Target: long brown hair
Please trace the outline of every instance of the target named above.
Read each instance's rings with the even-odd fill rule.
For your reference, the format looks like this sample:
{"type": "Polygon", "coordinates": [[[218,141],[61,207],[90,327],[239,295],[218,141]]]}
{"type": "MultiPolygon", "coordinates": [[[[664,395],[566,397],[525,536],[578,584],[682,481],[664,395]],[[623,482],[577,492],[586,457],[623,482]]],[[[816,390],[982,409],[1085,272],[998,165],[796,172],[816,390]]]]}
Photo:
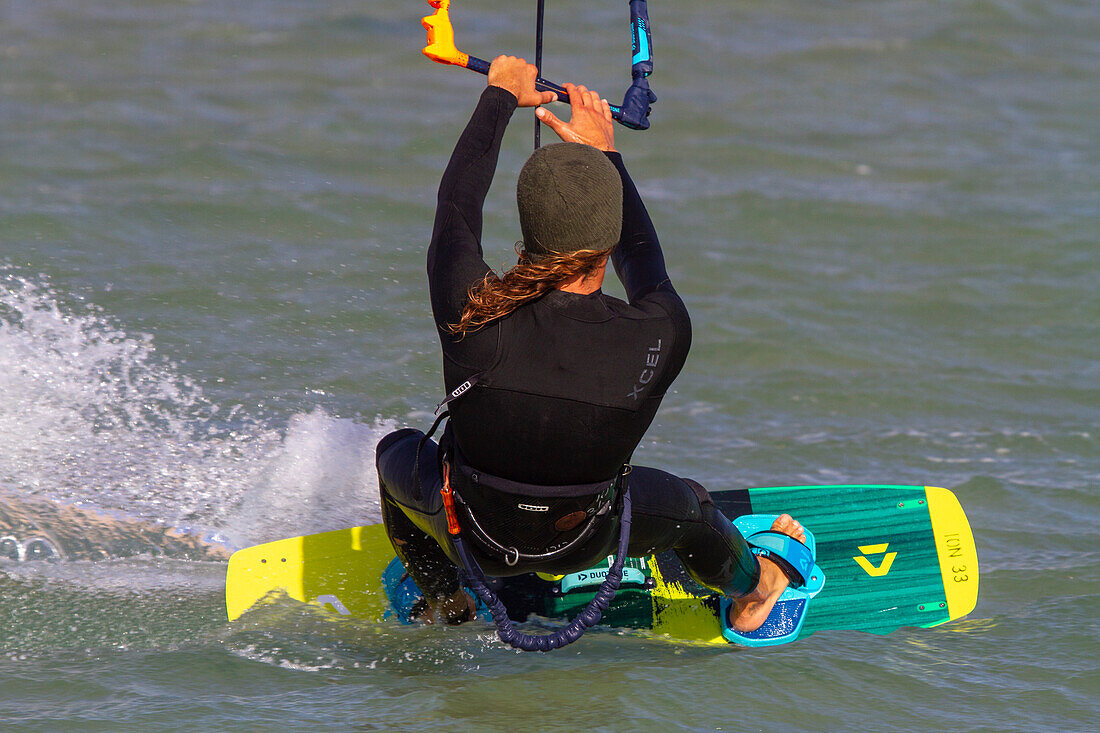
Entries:
{"type": "Polygon", "coordinates": [[[505,316],[523,304],[539,298],[551,290],[582,276],[586,277],[594,273],[608,257],[610,250],[580,250],[566,254],[552,253],[542,256],[535,262],[523,248],[521,242],[516,245],[519,262],[501,277],[492,271],[470,288],[467,302],[458,323],[449,324],[449,329],[461,339],[468,333],[479,329],[490,322],[505,316]]]}

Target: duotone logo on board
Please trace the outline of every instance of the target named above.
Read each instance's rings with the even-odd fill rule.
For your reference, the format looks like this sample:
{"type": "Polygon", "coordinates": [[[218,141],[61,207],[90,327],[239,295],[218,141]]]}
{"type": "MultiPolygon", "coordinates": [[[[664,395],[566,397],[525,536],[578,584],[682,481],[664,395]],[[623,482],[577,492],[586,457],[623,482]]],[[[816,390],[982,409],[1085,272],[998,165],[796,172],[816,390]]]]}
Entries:
{"type": "Polygon", "coordinates": [[[898,552],[887,552],[890,543],[867,545],[857,547],[862,554],[852,558],[870,577],[881,577],[888,574],[894,561],[897,556],[898,552]],[[879,556],[877,565],[867,556],[879,556]]]}

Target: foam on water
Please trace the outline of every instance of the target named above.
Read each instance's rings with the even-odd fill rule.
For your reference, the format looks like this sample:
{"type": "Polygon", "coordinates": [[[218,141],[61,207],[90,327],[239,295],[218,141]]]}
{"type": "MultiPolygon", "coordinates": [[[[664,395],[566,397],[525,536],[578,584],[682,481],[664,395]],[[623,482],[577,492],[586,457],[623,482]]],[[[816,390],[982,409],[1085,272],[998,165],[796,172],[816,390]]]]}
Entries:
{"type": "Polygon", "coordinates": [[[0,269],[0,427],[0,486],[8,495],[51,499],[198,531],[236,546],[378,520],[377,487],[373,469],[373,447],[389,428],[386,424],[365,425],[318,410],[294,416],[284,428],[266,425],[238,405],[217,405],[176,365],[157,354],[152,335],[126,332],[100,309],[78,298],[56,292],[42,276],[30,277],[7,265],[0,269]]]}

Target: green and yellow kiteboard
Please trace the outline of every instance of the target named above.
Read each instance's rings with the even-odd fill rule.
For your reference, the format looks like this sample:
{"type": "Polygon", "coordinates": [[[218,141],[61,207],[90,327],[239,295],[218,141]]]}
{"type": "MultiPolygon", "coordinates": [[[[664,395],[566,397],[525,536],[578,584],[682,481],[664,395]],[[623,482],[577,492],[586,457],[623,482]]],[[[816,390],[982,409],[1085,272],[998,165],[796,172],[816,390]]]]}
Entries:
{"type": "MultiPolygon", "coordinates": [[[[823,630],[856,630],[884,635],[902,627],[934,627],[969,614],[976,605],[979,580],[976,545],[966,516],[954,493],[944,488],[879,485],[756,488],[711,492],[716,504],[748,534],[754,515],[792,514],[816,539],[816,566],[804,589],[786,591],[763,630],[735,641],[754,646],[784,643],[823,630]]],[[[405,575],[380,524],[276,541],[237,551],[229,561],[226,593],[228,618],[236,619],[257,603],[282,596],[316,605],[335,613],[380,622],[393,615],[401,619],[418,592],[405,575]]],[[[691,581],[673,553],[628,559],[619,593],[601,621],[608,626],[643,629],[681,641],[728,644],[718,620],[722,598],[691,581]]],[[[572,618],[592,599],[610,564],[605,562],[584,572],[554,577],[531,574],[501,580],[496,591],[514,619],[525,620],[531,613],[548,618],[572,618]]]]}

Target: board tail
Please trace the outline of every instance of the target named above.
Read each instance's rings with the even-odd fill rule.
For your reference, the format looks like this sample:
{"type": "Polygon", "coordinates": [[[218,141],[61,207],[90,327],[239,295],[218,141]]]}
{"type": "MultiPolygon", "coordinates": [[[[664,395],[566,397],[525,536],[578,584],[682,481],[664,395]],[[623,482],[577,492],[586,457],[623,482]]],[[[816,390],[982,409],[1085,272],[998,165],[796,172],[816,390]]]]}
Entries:
{"type": "Polygon", "coordinates": [[[958,499],[950,490],[938,487],[926,487],[926,493],[946,599],[948,620],[960,618],[969,614],[975,609],[978,596],[979,574],[976,544],[968,520],[958,499]]]}

